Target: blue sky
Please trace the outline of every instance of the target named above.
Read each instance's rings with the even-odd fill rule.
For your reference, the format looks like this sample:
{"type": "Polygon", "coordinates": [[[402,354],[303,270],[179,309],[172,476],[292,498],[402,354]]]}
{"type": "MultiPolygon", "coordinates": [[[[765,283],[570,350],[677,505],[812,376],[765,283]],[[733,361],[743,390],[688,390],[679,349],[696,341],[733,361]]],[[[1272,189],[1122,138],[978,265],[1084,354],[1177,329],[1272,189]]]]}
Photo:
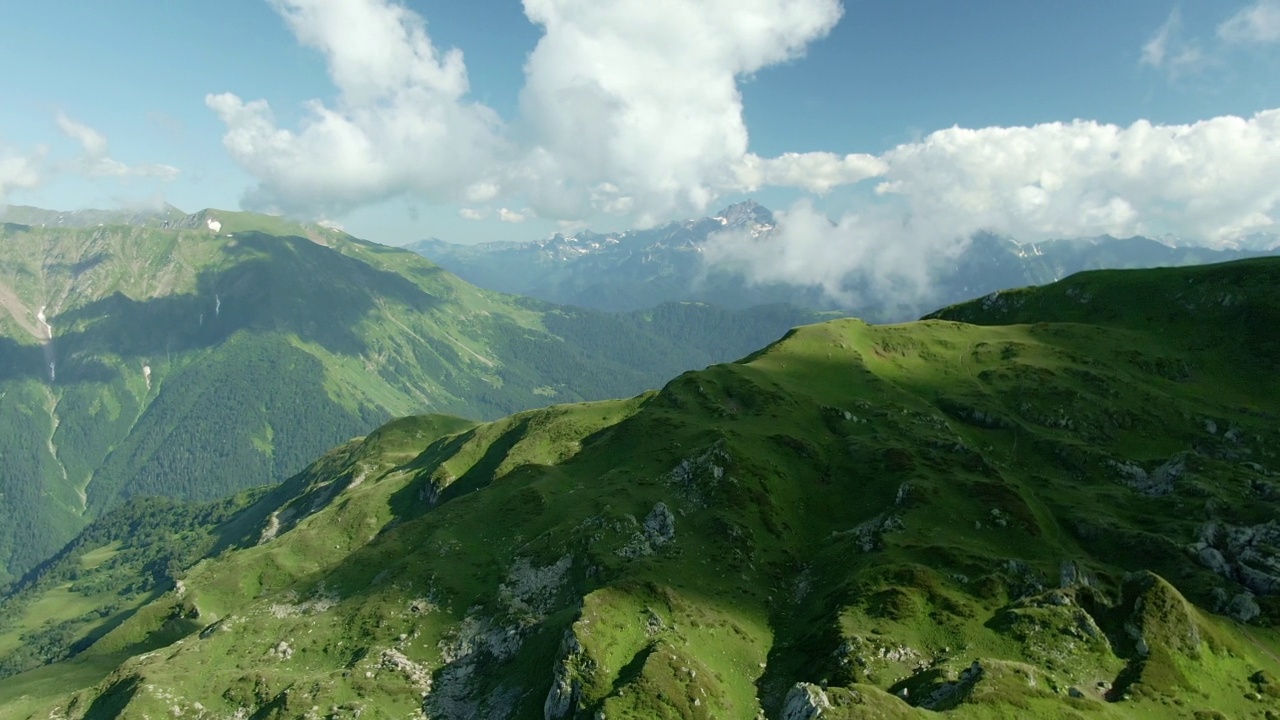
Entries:
{"type": "MultiPolygon", "coordinates": [[[[395,245],[430,236],[459,241],[535,238],[564,228],[617,229],[701,214],[750,196],[776,208],[831,217],[847,232],[820,242],[889,244],[895,237],[989,228],[1023,237],[1145,232],[1220,244],[1251,232],[1272,231],[1280,213],[1277,176],[1279,119],[1261,114],[1280,106],[1280,0],[1208,2],[853,0],[614,0],[473,0],[224,0],[220,2],[9,0],[0,52],[0,202],[70,209],[169,202],[191,212],[206,206],[277,211],[335,220],[357,235],[395,245]],[[1239,124],[1204,124],[1226,114],[1241,118],[1239,124]]],[[[805,250],[795,261],[807,277],[828,261],[805,250]]]]}

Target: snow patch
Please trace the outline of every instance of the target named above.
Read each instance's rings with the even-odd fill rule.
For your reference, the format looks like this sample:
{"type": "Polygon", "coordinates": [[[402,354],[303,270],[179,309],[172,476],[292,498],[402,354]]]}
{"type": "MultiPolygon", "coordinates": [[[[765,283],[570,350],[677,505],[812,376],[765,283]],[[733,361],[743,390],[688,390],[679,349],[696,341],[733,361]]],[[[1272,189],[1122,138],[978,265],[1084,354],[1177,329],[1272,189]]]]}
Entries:
{"type": "Polygon", "coordinates": [[[36,316],[37,320],[44,331],[46,340],[53,340],[53,330],[51,325],[48,321],[45,312],[47,306],[41,306],[36,316]]]}

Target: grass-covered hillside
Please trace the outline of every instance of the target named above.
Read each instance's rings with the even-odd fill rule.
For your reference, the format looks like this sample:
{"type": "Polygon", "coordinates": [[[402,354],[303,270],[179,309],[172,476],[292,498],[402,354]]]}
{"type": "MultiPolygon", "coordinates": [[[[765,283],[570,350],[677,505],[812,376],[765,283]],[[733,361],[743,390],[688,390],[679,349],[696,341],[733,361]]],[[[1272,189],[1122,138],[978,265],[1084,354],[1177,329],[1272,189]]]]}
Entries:
{"type": "Polygon", "coordinates": [[[620,316],[556,306],[479,290],[412,253],[365,242],[335,230],[262,215],[209,211],[183,217],[175,211],[126,217],[100,213],[56,214],[20,207],[6,214],[33,222],[0,224],[0,587],[16,578],[66,543],[84,524],[130,497],[146,495],[208,500],[289,477],[327,448],[377,427],[393,416],[435,411],[488,420],[531,407],[627,395],[658,386],[680,371],[738,357],[812,315],[782,307],[734,313],[702,305],[680,304],[620,316]]]}
{"type": "Polygon", "coordinates": [[[205,559],[174,558],[164,572],[141,573],[132,594],[120,583],[149,553],[103,525],[96,540],[79,541],[5,606],[0,648],[20,646],[22,634],[71,619],[61,662],[0,680],[0,718],[786,718],[1272,718],[1280,707],[1280,393],[1280,352],[1260,327],[1280,309],[1275,260],[1201,269],[1090,274],[949,309],[944,318],[881,328],[845,319],[801,328],[742,361],[681,375],[659,391],[627,400],[561,405],[478,425],[438,415],[404,419],[337,448],[270,494],[187,511],[205,518],[147,532],[189,538],[205,559]],[[94,618],[84,609],[113,604],[118,614],[94,618]]]}

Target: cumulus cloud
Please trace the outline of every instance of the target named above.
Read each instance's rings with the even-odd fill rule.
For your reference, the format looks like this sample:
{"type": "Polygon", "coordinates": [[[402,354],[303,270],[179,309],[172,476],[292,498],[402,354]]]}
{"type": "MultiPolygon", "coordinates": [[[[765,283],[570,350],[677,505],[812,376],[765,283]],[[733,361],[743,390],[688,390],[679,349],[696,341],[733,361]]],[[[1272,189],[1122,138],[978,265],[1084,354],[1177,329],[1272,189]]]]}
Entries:
{"type": "Polygon", "coordinates": [[[207,95],[206,103],[228,126],[223,142],[233,158],[259,181],[247,204],[296,211],[343,210],[403,193],[432,201],[478,204],[518,196],[539,216],[570,220],[601,212],[632,216],[641,225],[704,209],[719,196],[772,184],[791,184],[820,191],[866,177],[867,157],[809,153],[764,160],[750,153],[738,81],[762,68],[800,56],[809,43],[827,34],[842,15],[839,0],[618,0],[603,4],[576,0],[525,0],[524,11],[545,33],[527,60],[519,117],[506,124],[490,108],[469,99],[466,67],[461,50],[439,50],[430,39],[425,19],[394,0],[270,0],[300,42],[321,52],[340,95],[332,105],[312,100],[298,129],[281,128],[266,100],[246,101],[231,93],[207,95]]]}
{"type": "Polygon", "coordinates": [[[885,171],[871,201],[833,223],[804,202],[781,214],[775,233],[756,238],[730,232],[716,237],[705,254],[709,262],[735,269],[760,282],[780,281],[820,286],[834,297],[849,300],[849,288],[869,287],[904,297],[926,297],[931,269],[957,256],[975,232],[985,230],[1029,241],[1063,237],[1175,233],[1189,240],[1212,245],[1280,227],[1280,110],[1269,110],[1247,119],[1227,116],[1185,125],[1155,125],[1142,120],[1127,127],[1083,121],[1022,127],[953,128],[932,133],[918,142],[901,145],[880,156],[885,171]]]}
{"type": "Polygon", "coordinates": [[[459,210],[459,216],[466,220],[477,221],[483,220],[487,217],[487,213],[482,210],[471,208],[463,208],[459,210]]]}
{"type": "Polygon", "coordinates": [[[486,174],[500,148],[498,117],[488,107],[467,101],[468,79],[461,51],[439,51],[430,40],[424,19],[403,6],[384,0],[269,0],[301,42],[322,52],[340,96],[332,107],[317,100],[307,104],[308,114],[297,131],[279,128],[267,100],[244,101],[232,93],[207,95],[206,103],[228,127],[223,142],[232,157],[261,183],[247,198],[249,206],[304,211],[327,209],[341,211],[406,192],[442,199],[483,197],[485,191],[469,192],[467,187],[488,184],[486,174]]]}
{"type": "Polygon", "coordinates": [[[1141,64],[1160,69],[1164,69],[1174,75],[1197,66],[1205,61],[1205,55],[1197,45],[1184,39],[1182,31],[1181,11],[1175,7],[1164,23],[1157,31],[1142,47],[1141,64]]]}
{"type": "Polygon", "coordinates": [[[898,146],[881,157],[890,167],[876,193],[905,199],[913,213],[934,217],[963,231],[989,227],[1027,239],[1109,233],[1115,235],[1176,231],[1181,235],[1212,243],[1271,226],[1280,198],[1280,110],[1269,110],[1248,119],[1226,116],[1184,125],[1155,125],[1143,120],[1126,127],[1089,121],[974,130],[957,128],[935,132],[920,142],[898,146]]]}
{"type": "Polygon", "coordinates": [[[540,214],[570,218],[592,210],[636,214],[640,223],[703,210],[722,192],[756,186],[764,179],[749,169],[760,160],[748,155],[748,134],[737,80],[762,68],[799,56],[810,42],[826,35],[841,17],[839,0],[621,0],[601,4],[574,0],[524,0],[525,14],[545,32],[526,64],[526,85],[521,96],[521,113],[538,141],[522,162],[521,175],[528,181],[523,189],[540,214]]]}
{"type": "Polygon", "coordinates": [[[82,153],[79,164],[81,171],[92,177],[150,177],[168,181],[175,179],[181,173],[177,168],[162,164],[147,164],[129,165],[110,157],[108,142],[102,133],[59,112],[55,119],[58,128],[66,136],[81,146],[82,153]]]}
{"type": "Polygon", "coordinates": [[[1241,10],[1217,27],[1217,36],[1228,43],[1257,44],[1280,42],[1280,0],[1260,0],[1241,10]]]}

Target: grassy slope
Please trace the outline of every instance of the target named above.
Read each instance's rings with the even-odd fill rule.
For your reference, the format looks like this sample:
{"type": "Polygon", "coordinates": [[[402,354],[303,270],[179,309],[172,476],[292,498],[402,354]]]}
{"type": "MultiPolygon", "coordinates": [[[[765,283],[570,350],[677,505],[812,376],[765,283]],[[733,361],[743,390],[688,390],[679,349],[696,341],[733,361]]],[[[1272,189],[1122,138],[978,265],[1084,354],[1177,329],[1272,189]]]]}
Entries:
{"type": "Polygon", "coordinates": [[[678,306],[657,324],[640,315],[618,316],[564,309],[476,289],[412,253],[358,240],[337,231],[254,214],[205,211],[166,226],[39,227],[8,224],[0,233],[0,477],[0,583],[32,567],[102,511],[127,497],[150,493],[207,500],[289,476],[327,447],[368,431],[393,416],[432,411],[491,418],[547,403],[626,395],[660,383],[672,374],[744,352],[808,316],[788,309],[762,317],[724,314],[705,307],[678,306]],[[47,348],[37,315],[42,307],[55,332],[47,348]],[[216,235],[206,225],[211,218],[223,224],[216,235]],[[48,363],[55,363],[56,379],[50,383],[48,363]]]}
{"type": "MultiPolygon", "coordinates": [[[[1264,336],[1250,341],[1250,322],[1278,308],[1273,261],[1199,270],[1084,275],[1045,289],[1018,292],[1016,321],[1060,318],[1068,322],[978,326],[940,320],[879,328],[846,319],[800,329],[742,362],[680,376],[660,392],[623,401],[557,406],[458,431],[430,418],[406,419],[332,453],[233,522],[242,549],[212,556],[187,571],[182,584],[120,625],[73,661],[0,682],[0,715],[89,717],[180,712],[211,717],[408,716],[422,709],[431,717],[562,717],[581,707],[583,717],[781,717],[808,697],[833,705],[823,717],[926,717],[919,703],[962,717],[1260,717],[1277,696],[1280,606],[1274,594],[1257,597],[1262,614],[1244,626],[1212,611],[1245,588],[1196,560],[1194,544],[1209,521],[1221,528],[1261,527],[1280,511],[1275,451],[1280,399],[1273,380],[1280,357],[1264,336]],[[1118,467],[1158,468],[1177,456],[1185,466],[1164,494],[1118,467]],[[1143,316],[1189,302],[1188,314],[1143,316]],[[63,689],[92,682],[96,687],[57,700],[63,689]],[[146,650],[109,671],[116,658],[146,650]]],[[[1005,311],[992,300],[946,310],[944,315],[998,323],[1005,311]]]]}

